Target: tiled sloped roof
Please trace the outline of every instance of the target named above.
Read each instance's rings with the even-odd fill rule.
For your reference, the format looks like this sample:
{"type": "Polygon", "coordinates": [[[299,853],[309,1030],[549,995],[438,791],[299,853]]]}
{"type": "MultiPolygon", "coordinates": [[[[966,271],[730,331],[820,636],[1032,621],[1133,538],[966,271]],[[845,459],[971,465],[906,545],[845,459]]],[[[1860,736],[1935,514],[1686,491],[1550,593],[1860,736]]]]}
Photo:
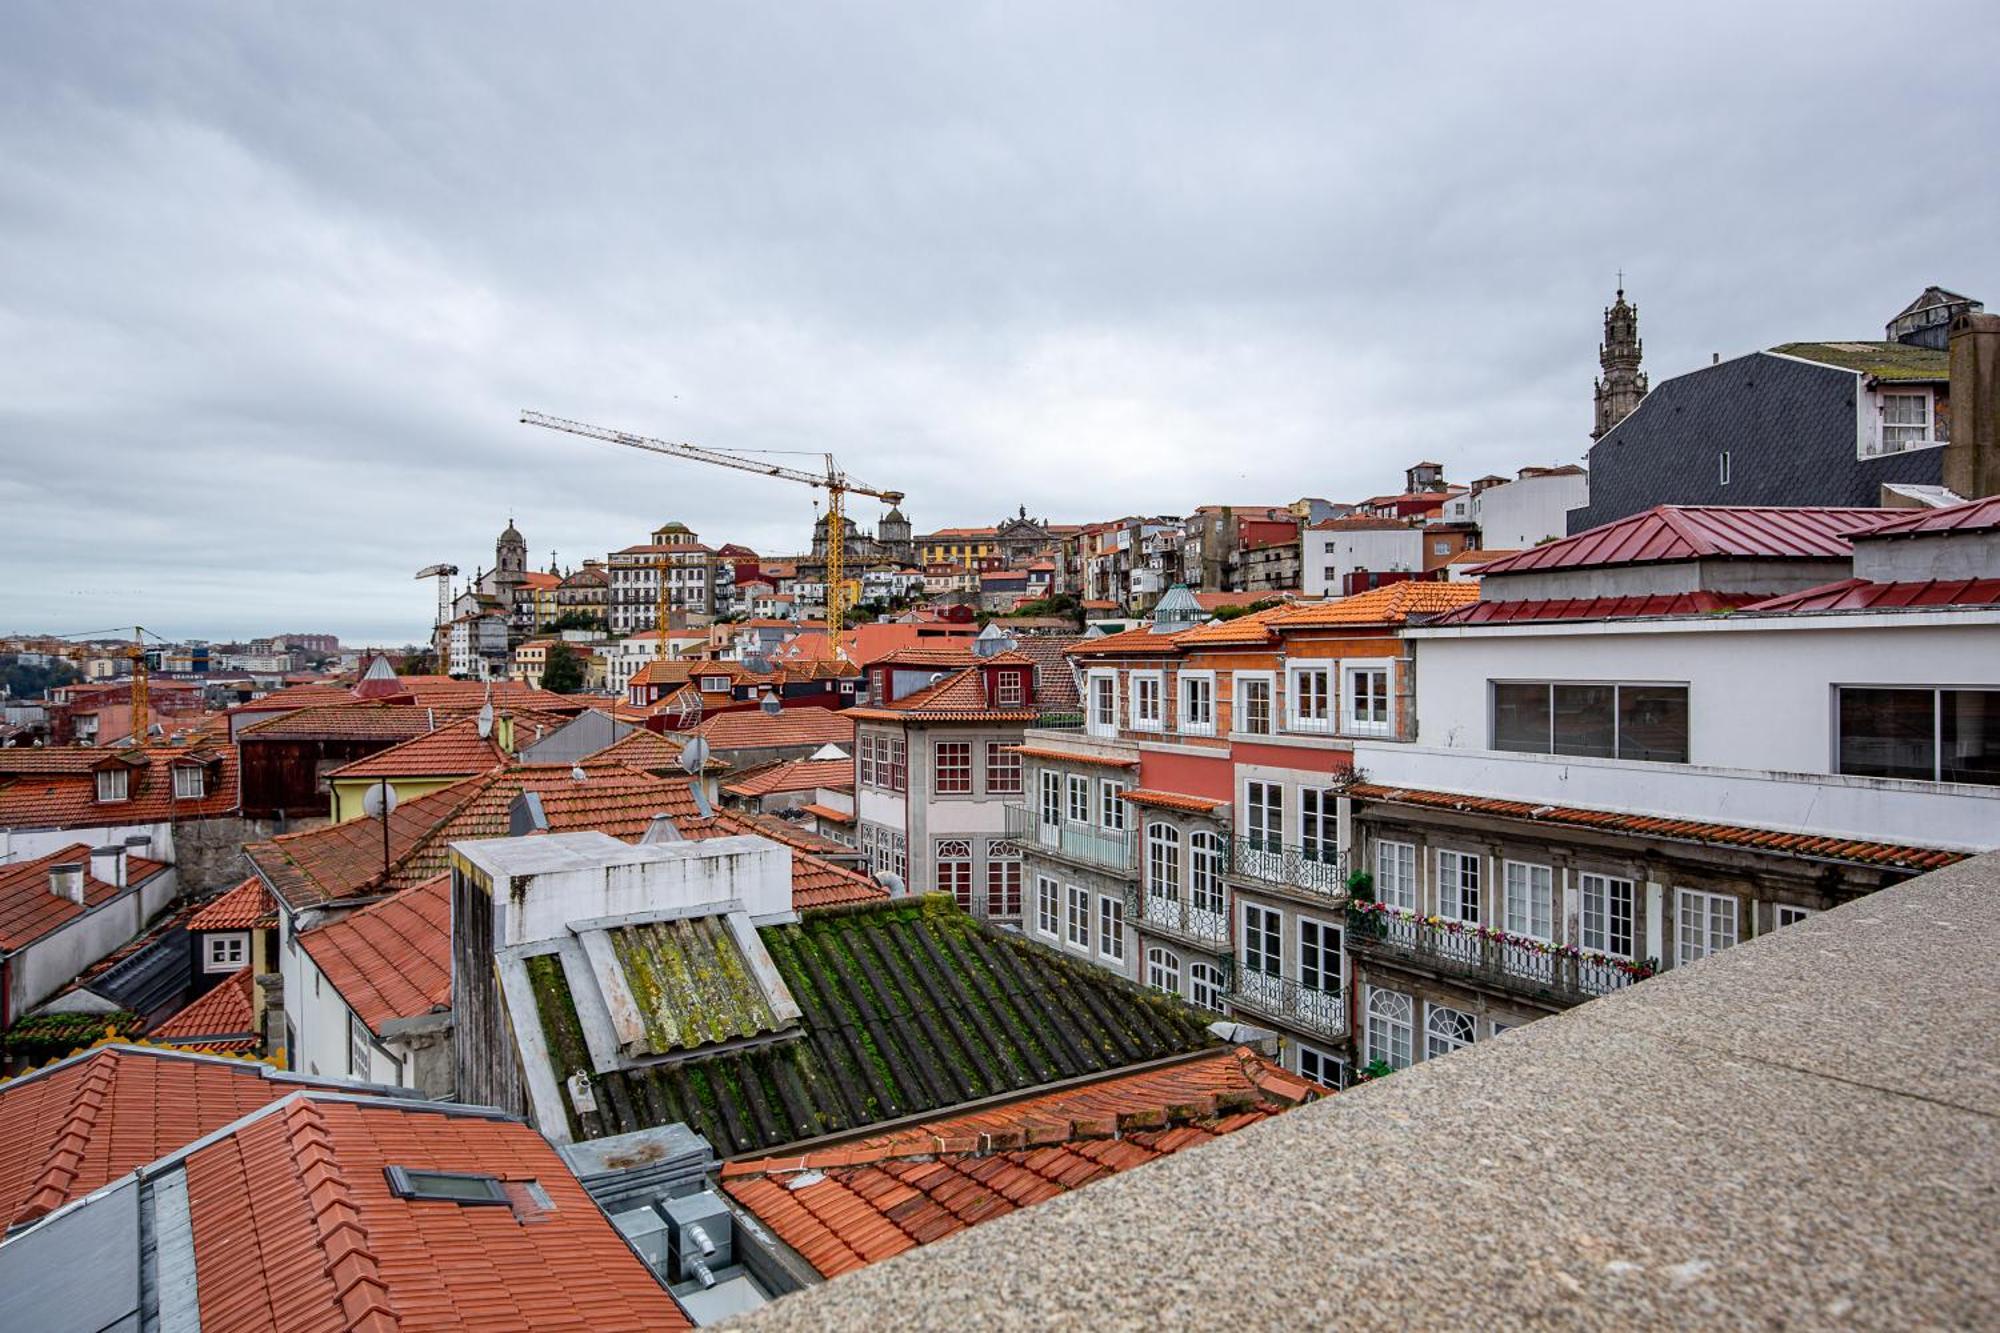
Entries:
{"type": "Polygon", "coordinates": [[[584,1140],[682,1120],[726,1155],[775,1149],[784,1144],[1202,1048],[1212,1042],[1201,1016],[1168,997],[1148,994],[1100,970],[983,926],[941,897],[810,914],[795,924],[763,928],[760,935],[802,1015],[802,1036],[692,1060],[595,1073],[560,968],[537,991],[551,1068],[558,1080],[578,1071],[588,1074],[599,1111],[585,1124],[565,1099],[571,1135],[584,1140]]]}
{"type": "Polygon", "coordinates": [[[971,649],[969,640],[962,644],[939,644],[932,640],[922,640],[880,656],[876,660],[890,665],[916,668],[929,667],[962,667],[976,663],[979,659],[971,649]]]}
{"type": "Polygon", "coordinates": [[[15,775],[51,775],[72,776],[92,772],[104,759],[109,752],[99,747],[73,747],[51,748],[10,747],[0,749],[0,776],[15,775]]]}
{"type": "Polygon", "coordinates": [[[872,720],[912,721],[1031,722],[1039,716],[1037,708],[996,708],[989,705],[984,677],[979,667],[967,667],[941,680],[893,701],[878,705],[859,706],[847,710],[851,717],[872,720]]]}
{"type": "Polygon", "coordinates": [[[1700,590],[1673,594],[1612,596],[1585,598],[1490,601],[1476,601],[1446,613],[1427,623],[1435,625],[1501,624],[1534,621],[1574,621],[1620,619],[1643,617],[1709,614],[1731,610],[1759,600],[1760,593],[1727,594],[1700,590]]]}
{"type": "Polygon", "coordinates": [[[276,925],[275,904],[269,891],[260,879],[253,875],[200,908],[187,922],[187,929],[195,931],[230,930],[245,930],[276,925]]]}
{"type": "Polygon", "coordinates": [[[706,719],[692,730],[718,751],[837,744],[845,748],[853,745],[854,724],[845,711],[838,712],[817,706],[782,709],[775,717],[755,708],[717,714],[706,719]]]}
{"type": "Polygon", "coordinates": [[[46,1214],[304,1085],[261,1064],[140,1047],[108,1046],[76,1056],[0,1084],[0,1231],[46,1214]]]}
{"type": "Polygon", "coordinates": [[[250,702],[234,706],[228,710],[232,714],[289,711],[318,704],[340,704],[352,702],[357,696],[349,686],[328,684],[307,684],[286,687],[266,694],[250,702]]]}
{"type": "Polygon", "coordinates": [[[1177,640],[1189,630],[1155,634],[1149,627],[1140,627],[1094,639],[1084,639],[1073,644],[1065,651],[1073,657],[1124,656],[1151,657],[1172,657],[1178,653],[1177,640]]]}
{"type": "Polygon", "coordinates": [[[1010,747],[1025,757],[1104,767],[1129,768],[1138,766],[1139,760],[1135,757],[1112,756],[1050,747],[1019,745],[1010,747]]]}
{"type": "Polygon", "coordinates": [[[820,820],[843,824],[852,824],[856,822],[856,815],[850,811],[844,811],[816,803],[809,803],[799,808],[804,812],[820,820]]]}
{"type": "Polygon", "coordinates": [[[1772,352],[1870,375],[1878,379],[1923,382],[1946,382],[1949,377],[1949,357],[1946,351],[1896,342],[1872,341],[1790,342],[1773,348],[1772,352]]]}
{"type": "Polygon", "coordinates": [[[150,1040],[217,1051],[253,1051],[260,1042],[255,1027],[252,969],[248,964],[146,1033],[150,1040]]]}
{"type": "Polygon", "coordinates": [[[90,874],[90,847],[79,842],[30,861],[0,866],[0,949],[11,950],[22,948],[118,896],[122,891],[90,874]],[[84,867],[84,905],[79,905],[52,892],[50,886],[51,866],[73,862],[84,867]]]}
{"type": "MultiPolygon", "coordinates": [[[[1416,531],[1407,523],[1398,519],[1357,514],[1326,519],[1309,524],[1310,531],[1360,531],[1399,530],[1416,531]]],[[[1375,497],[1370,503],[1388,503],[1404,499],[1423,498],[1412,496],[1375,497]]]]}
{"type": "Polygon", "coordinates": [[[1466,549],[1454,553],[1444,562],[1448,566],[1479,566],[1520,554],[1520,549],[1466,549]]]}
{"type": "Polygon", "coordinates": [[[328,776],[333,779],[354,780],[464,776],[487,772],[507,761],[507,753],[501,749],[497,735],[479,736],[477,718],[467,718],[448,724],[335,769],[328,776]]]}
{"type": "Polygon", "coordinates": [[[1228,805],[1227,801],[1194,795],[1142,788],[1136,788],[1120,792],[1121,799],[1142,807],[1168,809],[1197,813],[1209,813],[1228,805]]]}
{"type": "Polygon", "coordinates": [[[1275,642],[1272,623],[1288,613],[1302,608],[1298,604],[1283,603],[1227,620],[1218,620],[1184,631],[1176,636],[1176,641],[1185,650],[1207,647],[1240,646],[1257,646],[1275,642]]]}
{"type": "Polygon", "coordinates": [[[1504,573],[1682,561],[1710,558],[1832,559],[1852,556],[1850,534],[1867,530],[1901,516],[1897,511],[1864,508],[1683,506],[1659,505],[1628,517],[1503,558],[1482,567],[1482,577],[1504,573]]]}
{"type": "Polygon", "coordinates": [[[1391,625],[1404,623],[1410,616],[1439,614],[1478,600],[1480,591],[1476,584],[1405,580],[1332,601],[1291,607],[1268,623],[1281,630],[1311,628],[1327,626],[1391,625]]]}
{"type": "Polygon", "coordinates": [[[850,759],[835,760],[798,760],[777,764],[724,785],[724,790],[734,795],[751,796],[814,790],[823,787],[835,789],[851,788],[854,782],[854,762],[850,759]]]}
{"type": "Polygon", "coordinates": [[[1974,532],[2000,530],[2000,495],[1938,509],[1918,510],[1854,534],[1863,537],[1911,536],[1925,534],[1974,532]]]}
{"type": "Polygon", "coordinates": [[[420,1016],[451,1004],[451,912],[449,875],[439,875],[381,902],[337,918],[298,936],[299,942],[351,1010],[378,1036],[387,1021],[420,1016]]]}
{"type": "Polygon", "coordinates": [[[1544,824],[1606,830],[1676,841],[1718,845],[1861,865],[1918,871],[1938,869],[1965,859],[1967,853],[1954,851],[1658,816],[1553,806],[1444,792],[1391,787],[1382,784],[1356,783],[1349,791],[1357,799],[1530,820],[1544,824]]]}
{"type": "Polygon", "coordinates": [[[353,739],[401,742],[431,731],[435,716],[426,708],[404,703],[364,703],[351,700],[305,707],[248,725],[239,734],[239,741],[262,741],[332,739],[353,739]]]}
{"type": "Polygon", "coordinates": [[[531,687],[523,682],[507,681],[486,682],[430,677],[403,677],[402,681],[417,706],[476,712],[490,698],[495,707],[517,712],[529,710],[566,715],[578,713],[584,705],[569,696],[531,687]]]}
{"type": "Polygon", "coordinates": [[[1056,636],[1027,636],[1019,640],[1014,654],[1031,659],[1036,665],[1036,697],[1039,708],[1047,712],[1071,712],[1081,708],[1081,696],[1074,669],[1067,656],[1068,647],[1083,641],[1074,635],[1056,636]]]}
{"type": "Polygon", "coordinates": [[[98,761],[120,755],[135,758],[143,753],[144,762],[130,771],[126,801],[98,802],[94,775],[88,772],[0,777],[0,828],[72,828],[132,825],[230,815],[239,808],[238,759],[234,746],[190,745],[153,747],[143,752],[99,749],[93,751],[98,761]],[[177,762],[200,761],[208,768],[204,796],[197,800],[174,797],[173,768],[177,762]]]}
{"type": "MultiPolygon", "coordinates": [[[[482,791],[481,779],[474,778],[398,804],[390,818],[388,858],[393,871],[386,887],[382,882],[383,853],[380,822],[360,818],[245,846],[244,852],[276,895],[295,911],[371,892],[389,892],[430,877],[424,873],[410,879],[399,871],[410,855],[482,791]]],[[[441,863],[429,873],[444,869],[441,863]]]]}
{"type": "Polygon", "coordinates": [[[798,1155],[728,1163],[722,1170],[723,1188],[826,1277],[832,1277],[1252,1124],[1320,1095],[1320,1090],[1243,1047],[1209,1053],[1156,1070],[1116,1076],[798,1155]]]}
{"type": "Polygon", "coordinates": [[[1860,579],[1849,579],[1752,603],[1743,609],[1760,612],[1786,611],[1790,612],[1928,609],[1951,606],[2000,606],[2000,579],[1974,579],[1879,583],[1860,579]]]}
{"type": "MultiPolygon", "coordinates": [[[[637,728],[591,757],[595,759],[612,760],[632,768],[648,771],[669,768],[679,771],[679,760],[685,741],[679,738],[669,738],[645,728],[637,728]]],[[[714,767],[718,761],[710,760],[710,767],[714,767]]]]}
{"type": "Polygon", "coordinates": [[[482,1329],[599,1330],[686,1329],[689,1321],[546,1141],[524,1124],[465,1109],[397,1100],[344,1101],[302,1092],[235,1126],[230,1133],[188,1155],[185,1164],[200,1320],[203,1329],[482,1329]],[[511,1206],[476,1206],[396,1197],[385,1175],[387,1167],[496,1176],[510,1189],[511,1206]],[[548,1196],[546,1208],[523,1188],[532,1180],[548,1196]]]}

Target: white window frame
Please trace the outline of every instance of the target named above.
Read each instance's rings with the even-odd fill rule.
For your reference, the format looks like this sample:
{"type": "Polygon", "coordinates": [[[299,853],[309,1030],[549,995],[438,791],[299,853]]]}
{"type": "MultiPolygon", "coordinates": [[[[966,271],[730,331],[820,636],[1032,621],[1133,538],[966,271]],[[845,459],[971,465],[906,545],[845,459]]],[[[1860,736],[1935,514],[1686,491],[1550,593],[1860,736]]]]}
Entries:
{"type": "Polygon", "coordinates": [[[1733,946],[1742,939],[1741,900],[1733,895],[1681,888],[1675,891],[1675,941],[1677,966],[1689,964],[1733,946]],[[1727,939],[1719,927],[1726,921],[1727,939]],[[1691,913],[1697,918],[1690,923],[1691,913]]]}
{"type": "Polygon", "coordinates": [[[1419,888],[1416,872],[1417,857],[1415,843],[1378,839],[1375,844],[1375,890],[1377,901],[1388,907],[1411,911],[1417,910],[1419,903],[1419,888]]]}
{"type": "Polygon", "coordinates": [[[1231,732],[1246,735],[1275,735],[1279,720],[1277,712],[1277,690],[1275,673],[1238,671],[1232,675],[1231,732]],[[1252,711],[1247,707],[1247,697],[1251,687],[1261,687],[1264,694],[1264,725],[1259,729],[1248,725],[1252,711]]]}
{"type": "Polygon", "coordinates": [[[1101,959],[1122,965],[1125,958],[1124,929],[1124,901],[1122,895],[1103,894],[1098,897],[1098,954],[1101,959]]]}
{"type": "Polygon", "coordinates": [[[1039,822],[1043,827],[1053,829],[1059,827],[1064,813],[1064,776],[1059,770],[1045,767],[1038,770],[1037,786],[1039,822]]]}
{"type": "Polygon", "coordinates": [[[1130,728],[1135,731],[1164,732],[1165,725],[1164,672],[1156,671],[1131,672],[1130,681],[1131,709],[1130,728]],[[1143,707],[1150,700],[1150,709],[1143,707]]]}
{"type": "Polygon", "coordinates": [[[100,770],[96,775],[96,800],[101,803],[114,803],[129,800],[129,771],[122,768],[100,770]]]}
{"type": "Polygon", "coordinates": [[[1295,1044],[1294,1072],[1322,1086],[1337,1089],[1346,1085],[1346,1060],[1310,1044],[1300,1042],[1295,1044]]]}
{"type": "Polygon", "coordinates": [[[1144,827],[1145,851],[1145,891],[1148,895],[1180,901],[1182,894],[1183,853],[1181,828],[1167,821],[1155,819],[1144,827]]]}
{"type": "Polygon", "coordinates": [[[1128,826],[1128,815],[1122,793],[1127,790],[1127,782],[1113,778],[1101,778],[1098,783],[1099,803],[1099,826],[1107,832],[1124,833],[1128,826]]]}
{"type": "Polygon", "coordinates": [[[1479,925],[1484,905],[1483,855],[1477,853],[1463,852],[1452,849],[1438,849],[1435,854],[1437,915],[1444,918],[1479,925]],[[1469,864],[1472,868],[1470,890],[1472,897],[1472,912],[1465,914],[1467,884],[1464,869],[1469,864]],[[1447,872],[1447,857],[1453,869],[1447,872]]]}
{"type": "Polygon", "coordinates": [[[203,972],[236,972],[247,964],[250,958],[250,937],[248,932],[205,934],[203,940],[203,972]]]}
{"type": "Polygon", "coordinates": [[[1066,793],[1065,812],[1068,823],[1088,827],[1092,821],[1092,780],[1084,774],[1066,774],[1066,793]]]}
{"type": "Polygon", "coordinates": [[[1146,956],[1146,978],[1148,987],[1171,995],[1179,996],[1182,965],[1178,955],[1169,950],[1157,946],[1148,949],[1146,956]]]}
{"type": "Polygon", "coordinates": [[[1632,879],[1596,872],[1582,872],[1578,878],[1579,904],[1579,946],[1582,950],[1612,958],[1632,959],[1637,949],[1637,885],[1632,879]],[[1619,944],[1621,896],[1623,906],[1622,917],[1623,948],[1619,944]]]}
{"type": "Polygon", "coordinates": [[[1086,674],[1086,733],[1100,737],[1116,737],[1119,730],[1119,683],[1116,670],[1093,670],[1086,674]],[[1099,710],[1100,701],[1107,704],[1107,709],[1099,710]]]}
{"type": "Polygon", "coordinates": [[[1298,944],[1297,980],[1302,990],[1339,994],[1345,990],[1344,932],[1338,924],[1301,914],[1296,920],[1295,936],[1298,944]]]}
{"type": "Polygon", "coordinates": [[[1798,923],[1817,913],[1818,909],[1793,904],[1773,903],[1771,916],[1773,930],[1798,923]]]}
{"type": "Polygon", "coordinates": [[[1052,940],[1060,939],[1061,886],[1057,880],[1047,876],[1036,876],[1036,927],[1038,933],[1052,940]]]}
{"type": "Polygon", "coordinates": [[[1284,925],[1282,913],[1276,909],[1245,901],[1243,905],[1243,944],[1241,965],[1244,972],[1282,978],[1284,969],[1284,925]]]}
{"type": "Polygon", "coordinates": [[[1388,736],[1394,733],[1394,670],[1392,660],[1343,665],[1343,698],[1344,728],[1349,734],[1371,736],[1388,736]],[[1355,686],[1361,677],[1379,677],[1381,681],[1379,718],[1362,716],[1359,707],[1365,697],[1372,701],[1376,695],[1372,689],[1364,693],[1355,686]]]}
{"type": "Polygon", "coordinates": [[[1334,687],[1338,671],[1338,662],[1329,660],[1287,665],[1285,700],[1285,726],[1288,731],[1309,734],[1330,734],[1335,730],[1336,706],[1334,687]],[[1320,679],[1321,687],[1313,692],[1317,697],[1310,712],[1303,710],[1301,704],[1307,702],[1300,682],[1310,677],[1320,679]]]}
{"type": "Polygon", "coordinates": [[[1276,851],[1283,847],[1286,821],[1286,789],[1282,783],[1266,779],[1246,779],[1243,790],[1243,831],[1247,846],[1253,850],[1276,851]],[[1275,805],[1269,799],[1253,800],[1253,791],[1267,796],[1276,793],[1275,805]]]}
{"type": "Polygon", "coordinates": [[[1201,736],[1216,735],[1216,673],[1211,670],[1178,672],[1177,678],[1178,728],[1182,734],[1201,736]]]}
{"type": "Polygon", "coordinates": [[[1018,669],[1012,670],[1003,669],[995,672],[995,700],[998,707],[1019,707],[1025,702],[1024,672],[1018,669]]]}
{"type": "Polygon", "coordinates": [[[1893,389],[1877,389],[1875,456],[1889,455],[1926,448],[1941,442],[1936,435],[1936,406],[1933,390],[1924,387],[1899,385],[1893,389]],[[1921,403],[1921,420],[1917,422],[1891,422],[1890,417],[1890,403],[1892,399],[1912,399],[1921,403]],[[1892,445],[1888,435],[1891,430],[1918,432],[1892,445]]]}
{"type": "Polygon", "coordinates": [[[1555,924],[1555,895],[1553,866],[1505,859],[1503,863],[1503,928],[1509,934],[1553,943],[1555,924]]]}
{"type": "Polygon", "coordinates": [[[1220,1011],[1229,991],[1223,971],[1208,962],[1194,961],[1187,968],[1190,1001],[1198,1008],[1214,1012],[1220,1011]]]}
{"type": "Polygon", "coordinates": [[[1369,987],[1364,1012],[1367,1061],[1371,1064],[1379,1060],[1393,1070],[1406,1069],[1413,1063],[1415,1047],[1414,1000],[1408,993],[1369,987]]]}
{"type": "Polygon", "coordinates": [[[1086,889],[1075,885],[1065,885],[1065,940],[1070,947],[1077,948],[1086,953],[1090,951],[1091,910],[1091,896],[1086,889]]]}
{"type": "Polygon", "coordinates": [[[173,768],[174,796],[176,800],[199,800],[206,797],[205,769],[195,766],[181,765],[173,768]]]}
{"type": "Polygon", "coordinates": [[[1477,1039],[1477,1017],[1471,1013],[1449,1006],[1427,1003],[1425,1029],[1425,1059],[1435,1059],[1472,1045],[1477,1039]]]}

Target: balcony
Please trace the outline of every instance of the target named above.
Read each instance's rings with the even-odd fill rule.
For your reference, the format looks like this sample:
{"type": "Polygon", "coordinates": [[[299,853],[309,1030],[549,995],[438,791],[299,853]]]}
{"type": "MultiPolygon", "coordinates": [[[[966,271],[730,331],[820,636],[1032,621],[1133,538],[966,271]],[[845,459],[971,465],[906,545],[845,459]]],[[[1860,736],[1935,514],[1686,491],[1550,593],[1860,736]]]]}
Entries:
{"type": "Polygon", "coordinates": [[[1414,912],[1373,903],[1356,903],[1349,910],[1348,945],[1352,951],[1425,967],[1443,974],[1469,979],[1565,1007],[1626,987],[1653,974],[1657,965],[1651,961],[1633,962],[1451,920],[1421,917],[1414,912]]]}
{"type": "Polygon", "coordinates": [[[1283,845],[1261,839],[1238,835],[1228,839],[1228,865],[1231,878],[1262,888],[1331,905],[1343,905],[1347,895],[1348,863],[1346,851],[1283,845]]]}
{"type": "Polygon", "coordinates": [[[1347,1012],[1342,991],[1309,987],[1289,978],[1238,968],[1229,999],[1235,1009],[1261,1015],[1289,1026],[1331,1039],[1345,1037],[1347,1029],[1347,1012]]]}
{"type": "Polygon", "coordinates": [[[1042,822],[1037,811],[1029,807],[1009,804],[1005,808],[1005,825],[1008,837],[1026,849],[1040,851],[1085,867],[1129,873],[1135,866],[1135,835],[1129,830],[1122,833],[1107,832],[1095,825],[1084,825],[1066,821],[1042,822]]]}
{"type": "Polygon", "coordinates": [[[1216,953],[1231,952],[1229,916],[1222,901],[1198,906],[1181,897],[1152,892],[1137,885],[1127,885],[1127,912],[1137,925],[1153,934],[1166,935],[1196,948],[1216,953]]]}

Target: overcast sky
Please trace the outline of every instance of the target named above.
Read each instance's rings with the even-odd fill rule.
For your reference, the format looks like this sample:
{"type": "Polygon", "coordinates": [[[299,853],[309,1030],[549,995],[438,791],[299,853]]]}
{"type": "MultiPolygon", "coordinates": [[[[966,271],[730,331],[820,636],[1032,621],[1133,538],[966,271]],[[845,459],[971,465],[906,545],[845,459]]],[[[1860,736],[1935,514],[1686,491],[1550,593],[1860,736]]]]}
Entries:
{"type": "Polygon", "coordinates": [[[1383,492],[1415,458],[1441,459],[1454,479],[1583,457],[1602,310],[1623,267],[1655,381],[1709,360],[1796,338],[1869,337],[1928,282],[2000,302],[1993,222],[2000,213],[2000,4],[1662,4],[1650,20],[1621,5],[745,5],[127,6],[10,2],[0,27],[0,629],[81,631],[137,621],[176,637],[335,630],[349,643],[420,637],[435,601],[413,571],[436,560],[482,566],[511,510],[539,567],[625,546],[668,517],[763,550],[797,550],[808,537],[813,491],[518,426],[522,407],[728,448],[832,450],[857,478],[903,491],[918,531],[1028,511],[1058,521],[1383,492]]]}

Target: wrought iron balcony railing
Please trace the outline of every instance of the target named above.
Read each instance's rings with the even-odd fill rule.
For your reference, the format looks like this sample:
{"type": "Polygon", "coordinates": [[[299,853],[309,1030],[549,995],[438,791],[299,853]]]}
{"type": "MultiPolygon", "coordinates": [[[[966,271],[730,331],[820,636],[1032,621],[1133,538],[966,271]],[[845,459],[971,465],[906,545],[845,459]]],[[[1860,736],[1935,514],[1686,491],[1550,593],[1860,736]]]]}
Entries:
{"type": "Polygon", "coordinates": [[[1413,911],[1372,903],[1355,903],[1349,908],[1349,948],[1423,963],[1439,971],[1474,979],[1564,1005],[1576,1004],[1647,978],[1658,969],[1652,960],[1630,961],[1449,919],[1420,916],[1413,911]]]}
{"type": "Polygon", "coordinates": [[[1344,899],[1347,892],[1348,862],[1346,851],[1327,847],[1287,846],[1241,833],[1229,839],[1229,868],[1235,878],[1286,888],[1324,900],[1344,899]]]}
{"type": "Polygon", "coordinates": [[[1186,893],[1166,894],[1136,884],[1127,886],[1127,912],[1137,923],[1157,933],[1166,933],[1197,947],[1217,953],[1227,953],[1230,949],[1230,922],[1225,903],[1218,895],[1209,901],[1195,902],[1186,893]]]}
{"type": "Polygon", "coordinates": [[[1136,839],[1131,829],[1121,832],[1107,831],[1095,824],[1083,824],[1064,820],[1044,821],[1033,807],[1009,804],[1005,808],[1006,835],[1025,849],[1044,851],[1067,860],[1102,869],[1129,872],[1136,864],[1134,850],[1136,839]]]}
{"type": "Polygon", "coordinates": [[[1347,1028],[1347,1013],[1342,990],[1306,986],[1295,980],[1238,966],[1232,987],[1231,1000],[1236,1008],[1251,1011],[1322,1036],[1336,1038],[1345,1035],[1347,1028]]]}

